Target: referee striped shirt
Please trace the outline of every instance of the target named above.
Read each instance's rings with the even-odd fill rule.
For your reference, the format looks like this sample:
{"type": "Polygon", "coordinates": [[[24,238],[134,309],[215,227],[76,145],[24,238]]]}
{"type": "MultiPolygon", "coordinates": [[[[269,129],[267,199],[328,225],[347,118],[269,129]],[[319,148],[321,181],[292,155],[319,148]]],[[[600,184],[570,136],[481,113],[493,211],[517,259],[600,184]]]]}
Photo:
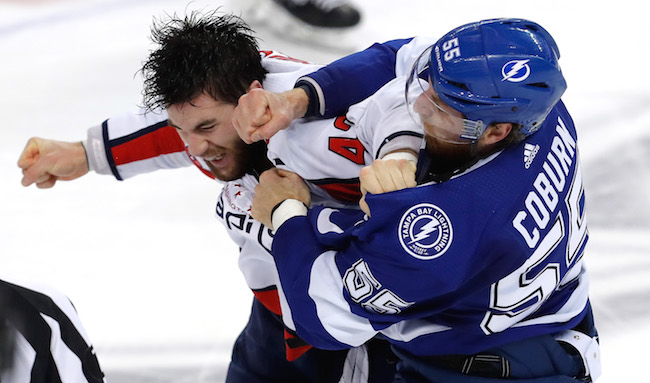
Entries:
{"type": "Polygon", "coordinates": [[[27,283],[0,275],[0,383],[74,383],[105,383],[104,377],[90,341],[75,309],[69,299],[64,295],[49,287],[31,282],[27,283]]]}

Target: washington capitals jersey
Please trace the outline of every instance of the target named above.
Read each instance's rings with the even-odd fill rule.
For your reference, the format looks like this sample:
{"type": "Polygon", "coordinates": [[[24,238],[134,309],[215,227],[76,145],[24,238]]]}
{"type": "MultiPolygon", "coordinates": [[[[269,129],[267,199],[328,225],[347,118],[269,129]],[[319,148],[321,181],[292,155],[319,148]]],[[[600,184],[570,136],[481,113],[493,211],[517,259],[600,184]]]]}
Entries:
{"type": "MultiPolygon", "coordinates": [[[[175,128],[169,126],[167,112],[163,109],[151,111],[140,110],[107,119],[100,126],[89,129],[86,145],[89,163],[98,174],[111,174],[119,180],[124,180],[140,174],[157,170],[196,165],[207,175],[213,177],[200,158],[193,157],[186,151],[186,147],[175,128]]],[[[320,65],[309,64],[274,51],[260,51],[263,67],[269,72],[263,83],[265,89],[274,92],[289,90],[297,79],[321,67],[320,65]]]]}
{"type": "Polygon", "coordinates": [[[289,219],[276,231],[273,252],[285,292],[298,334],[315,347],[334,349],[359,345],[380,332],[398,347],[417,355],[469,354],[527,337],[558,332],[575,326],[583,317],[588,299],[588,278],[583,262],[583,251],[588,237],[584,212],[584,192],[574,125],[563,104],[559,103],[550,114],[539,131],[522,142],[482,160],[464,172],[443,183],[432,183],[384,194],[367,196],[371,219],[358,211],[320,207],[310,210],[308,215],[289,219]]]}
{"type": "MultiPolygon", "coordinates": [[[[274,51],[261,51],[262,65],[269,72],[263,83],[265,89],[276,93],[290,89],[295,81],[309,83],[315,90],[314,96],[323,110],[316,115],[331,117],[344,116],[350,106],[368,97],[393,78],[407,75],[410,67],[424,49],[434,43],[433,38],[417,37],[412,39],[396,40],[381,44],[375,44],[366,50],[339,60],[325,67],[306,63],[274,51]]],[[[162,109],[148,112],[138,111],[107,119],[100,126],[89,129],[86,145],[90,165],[98,174],[111,174],[119,180],[124,180],[139,174],[157,170],[196,165],[207,175],[211,176],[207,168],[200,159],[190,156],[174,128],[168,125],[166,111],[162,109]]],[[[345,138],[332,141],[333,149],[359,156],[355,142],[352,146],[347,145],[345,138]]],[[[340,121],[342,132],[347,122],[340,121]]]]}
{"type": "MultiPolygon", "coordinates": [[[[352,107],[346,116],[334,119],[307,122],[299,120],[270,139],[267,156],[279,167],[297,172],[306,181],[312,192],[312,204],[338,207],[357,206],[360,196],[358,175],[361,169],[387,154],[398,149],[409,149],[415,151],[421,146],[422,133],[416,125],[409,122],[408,111],[395,107],[402,102],[405,79],[399,78],[390,82],[377,94],[352,107]]],[[[250,174],[239,180],[226,183],[219,198],[216,214],[223,219],[231,237],[242,250],[239,260],[239,265],[250,287],[261,302],[266,306],[284,314],[285,323],[290,329],[294,328],[289,307],[280,289],[278,298],[273,293],[280,287],[274,261],[270,253],[273,240],[273,232],[253,219],[249,214],[257,179],[250,174]]]]}
{"type": "MultiPolygon", "coordinates": [[[[410,117],[394,107],[403,99],[403,80],[386,86],[391,97],[371,98],[350,108],[346,115],[333,119],[309,122],[298,120],[288,129],[273,137],[269,143],[269,157],[276,166],[296,171],[310,183],[315,203],[337,206],[355,205],[360,197],[358,175],[361,168],[392,150],[408,148],[418,151],[422,133],[412,124],[404,124],[410,117]],[[286,143],[286,135],[301,135],[300,145],[286,143]]],[[[145,172],[194,164],[207,175],[211,175],[200,159],[190,156],[175,129],[166,125],[167,114],[163,111],[145,114],[130,114],[106,120],[101,127],[89,130],[88,155],[98,173],[112,173],[117,179],[126,179],[145,172]]],[[[215,212],[241,250],[239,264],[249,286],[261,302],[274,313],[289,312],[281,292],[277,292],[279,281],[270,251],[273,232],[249,216],[252,194],[257,181],[252,175],[224,184],[215,212]]],[[[263,64],[270,72],[264,82],[264,88],[276,91],[289,90],[297,77],[314,70],[315,66],[302,64],[286,58],[277,58],[274,54],[263,59],[263,64]]],[[[284,321],[292,328],[290,313],[284,321]]]]}

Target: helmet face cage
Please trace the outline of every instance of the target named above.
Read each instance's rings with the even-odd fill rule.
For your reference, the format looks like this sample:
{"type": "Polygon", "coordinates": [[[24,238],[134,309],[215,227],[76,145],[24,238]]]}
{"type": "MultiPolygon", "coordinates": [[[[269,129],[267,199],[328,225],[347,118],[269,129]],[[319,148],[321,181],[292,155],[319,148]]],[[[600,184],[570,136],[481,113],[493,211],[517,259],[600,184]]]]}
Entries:
{"type": "Polygon", "coordinates": [[[431,63],[431,53],[434,46],[430,46],[420,55],[412,67],[406,83],[405,94],[409,113],[414,122],[429,135],[435,137],[439,140],[456,144],[469,144],[475,142],[483,133],[486,127],[481,120],[476,121],[467,119],[458,111],[446,104],[437,96],[429,76],[431,63]]]}

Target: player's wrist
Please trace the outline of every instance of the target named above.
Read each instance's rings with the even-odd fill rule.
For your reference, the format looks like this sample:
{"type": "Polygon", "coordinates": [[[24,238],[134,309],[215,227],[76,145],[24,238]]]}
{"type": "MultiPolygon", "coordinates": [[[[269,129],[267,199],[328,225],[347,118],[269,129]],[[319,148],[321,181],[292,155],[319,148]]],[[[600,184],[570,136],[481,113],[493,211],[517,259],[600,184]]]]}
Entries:
{"type": "Polygon", "coordinates": [[[309,96],[307,92],[303,87],[297,87],[285,93],[285,94],[290,106],[294,119],[305,117],[308,111],[310,100],[309,96]]]}
{"type": "Polygon", "coordinates": [[[87,157],[88,168],[98,174],[107,174],[105,175],[113,174],[107,155],[104,143],[103,134],[103,130],[101,126],[96,126],[88,129],[87,138],[83,142],[87,157]]]}
{"type": "Polygon", "coordinates": [[[307,216],[308,207],[302,202],[298,200],[294,199],[286,199],[278,204],[272,209],[271,214],[271,220],[273,229],[277,231],[286,221],[294,217],[299,216],[307,216]]]}
{"type": "Polygon", "coordinates": [[[86,162],[86,164],[88,171],[89,172],[93,171],[92,165],[90,161],[89,160],[87,147],[88,143],[87,144],[86,140],[82,140],[80,143],[83,149],[86,162]]]}
{"type": "Polygon", "coordinates": [[[404,159],[411,162],[416,163],[417,163],[417,155],[410,151],[396,151],[390,153],[386,155],[381,159],[386,160],[397,160],[404,159]]]}
{"type": "Polygon", "coordinates": [[[303,77],[298,80],[295,85],[294,90],[299,89],[304,92],[305,98],[301,101],[305,102],[304,107],[304,113],[299,117],[322,117],[324,112],[321,109],[319,95],[319,93],[312,79],[308,77],[303,77]]]}

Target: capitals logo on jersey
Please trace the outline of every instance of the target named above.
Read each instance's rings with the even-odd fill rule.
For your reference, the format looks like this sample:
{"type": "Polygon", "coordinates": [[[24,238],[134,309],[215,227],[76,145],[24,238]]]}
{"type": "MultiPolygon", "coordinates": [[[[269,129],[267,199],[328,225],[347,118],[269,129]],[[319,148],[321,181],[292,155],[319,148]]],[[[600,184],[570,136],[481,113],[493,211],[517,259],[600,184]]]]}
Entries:
{"type": "Polygon", "coordinates": [[[429,260],[434,259],[444,254],[451,244],[453,237],[453,231],[451,223],[447,215],[438,207],[432,204],[426,203],[422,203],[412,207],[402,216],[398,230],[398,234],[402,247],[411,255],[416,258],[424,260],[429,260]]]}

